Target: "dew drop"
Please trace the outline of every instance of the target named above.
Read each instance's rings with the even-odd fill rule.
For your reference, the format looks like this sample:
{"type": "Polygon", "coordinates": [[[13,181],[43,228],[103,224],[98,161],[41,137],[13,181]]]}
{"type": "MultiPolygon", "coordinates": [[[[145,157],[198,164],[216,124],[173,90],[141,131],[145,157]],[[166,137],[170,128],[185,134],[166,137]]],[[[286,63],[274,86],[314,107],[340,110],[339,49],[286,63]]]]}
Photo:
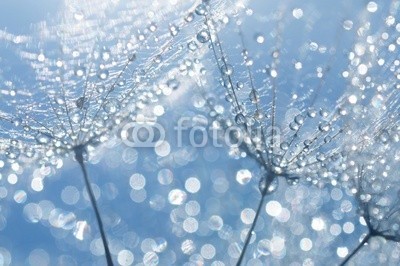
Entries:
{"type": "Polygon", "coordinates": [[[235,120],[236,124],[240,125],[245,124],[247,119],[246,118],[242,113],[240,113],[235,116],[235,120]]]}
{"type": "Polygon", "coordinates": [[[40,144],[47,144],[51,141],[51,137],[49,135],[42,133],[38,133],[35,137],[36,141],[40,144]]]}
{"type": "Polygon", "coordinates": [[[109,75],[109,71],[105,69],[100,70],[97,74],[97,75],[101,80],[105,80],[107,79],[109,75]]]}
{"type": "Polygon", "coordinates": [[[169,28],[171,36],[176,36],[179,32],[179,27],[176,27],[178,26],[172,24],[169,28]]]}
{"type": "Polygon", "coordinates": [[[200,4],[196,7],[195,12],[196,14],[200,16],[204,16],[207,15],[207,9],[205,5],[204,4],[200,4]]]}
{"type": "Polygon", "coordinates": [[[198,44],[194,41],[190,41],[187,45],[188,49],[191,51],[196,51],[198,48],[198,44]]]}
{"type": "Polygon", "coordinates": [[[260,99],[259,96],[258,91],[254,89],[252,89],[249,95],[250,101],[255,104],[256,103],[258,103],[260,99]]]}
{"type": "Polygon", "coordinates": [[[199,42],[201,43],[205,43],[209,41],[210,40],[210,36],[209,32],[205,29],[202,30],[198,33],[196,37],[199,42]]]}
{"type": "Polygon", "coordinates": [[[85,70],[86,71],[84,67],[80,66],[78,67],[76,67],[74,71],[74,74],[79,77],[81,77],[85,74],[85,70]]]}
{"type": "Polygon", "coordinates": [[[114,99],[110,99],[104,104],[103,108],[105,112],[109,114],[113,114],[117,112],[119,108],[119,103],[118,101],[114,99]]]}
{"type": "Polygon", "coordinates": [[[226,75],[229,76],[233,74],[233,67],[231,65],[227,64],[223,65],[221,68],[221,72],[226,75]]]}

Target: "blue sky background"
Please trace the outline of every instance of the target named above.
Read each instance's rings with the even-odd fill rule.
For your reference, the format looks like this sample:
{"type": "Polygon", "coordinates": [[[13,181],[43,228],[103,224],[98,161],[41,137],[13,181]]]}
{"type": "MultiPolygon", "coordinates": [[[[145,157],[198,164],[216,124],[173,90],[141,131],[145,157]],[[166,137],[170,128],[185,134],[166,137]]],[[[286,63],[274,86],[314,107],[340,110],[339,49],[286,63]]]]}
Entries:
{"type": "MultiPolygon", "coordinates": [[[[231,265],[238,258],[238,245],[245,236],[248,221],[259,200],[258,181],[261,174],[258,166],[251,158],[237,159],[229,157],[227,147],[213,147],[211,142],[202,148],[193,148],[186,141],[183,147],[176,147],[176,132],[173,128],[180,117],[189,116],[212,123],[204,109],[192,107],[197,98],[193,84],[182,78],[181,87],[170,98],[164,97],[165,114],[159,118],[159,123],[165,127],[171,150],[166,156],[161,156],[151,148],[131,148],[114,139],[96,152],[88,165],[90,178],[100,192],[99,204],[115,264],[125,261],[127,253],[134,256],[133,265],[200,265],[231,265]],[[251,177],[248,183],[242,184],[236,180],[239,171],[248,170],[251,177]],[[142,180],[142,175],[146,186],[135,190],[132,180],[142,180]],[[190,181],[195,180],[201,184],[199,191],[191,192],[190,181]],[[185,224],[199,227],[193,232],[184,231],[185,224]],[[214,220],[222,219],[224,224],[215,229],[214,220]],[[214,250],[216,255],[207,258],[214,250]]],[[[12,170],[5,167],[0,176],[0,264],[11,261],[11,265],[105,265],[104,257],[93,255],[96,251],[93,240],[100,237],[89,201],[84,198],[83,180],[77,163],[71,157],[65,159],[61,169],[45,169],[44,188],[41,192],[34,192],[30,184],[36,165],[18,174],[19,181],[13,186],[8,180],[12,170]],[[50,202],[60,212],[59,219],[72,218],[62,229],[49,225],[48,218],[35,223],[28,222],[24,209],[30,203],[46,205],[50,202]],[[81,221],[86,221],[90,227],[82,242],[72,234],[81,221]],[[62,197],[71,196],[70,189],[79,191],[79,200],[74,204],[67,204],[62,197]]],[[[266,199],[266,204],[279,204],[283,210],[280,217],[273,217],[264,211],[256,227],[257,241],[250,246],[246,258],[250,265],[333,265],[341,261],[338,255],[341,249],[355,247],[359,238],[367,230],[361,224],[354,200],[345,189],[329,184],[321,188],[302,180],[298,186],[290,188],[282,177],[277,191],[266,199]],[[311,241],[313,247],[309,249],[304,246],[311,241]]],[[[356,1],[352,4],[341,1],[303,3],[299,1],[290,1],[284,14],[283,44],[278,94],[278,114],[283,124],[286,111],[291,108],[304,108],[310,101],[310,96],[290,105],[293,93],[305,95],[308,89],[316,87],[319,80],[306,75],[315,72],[315,66],[331,66],[331,71],[318,97],[316,106],[334,109],[336,100],[347,93],[346,82],[340,78],[341,72],[348,64],[347,53],[352,50],[356,35],[357,22],[365,16],[365,1],[356,1]],[[299,45],[312,41],[338,49],[333,56],[303,51],[299,45]],[[293,58],[304,58],[304,67],[301,73],[293,71],[293,58]],[[304,20],[295,21],[291,12],[295,6],[304,9],[304,20]],[[343,32],[341,22],[346,18],[355,20],[353,30],[343,32]],[[340,30],[339,41],[334,33],[340,30]]],[[[61,1],[42,0],[38,1],[17,1],[5,0],[0,2],[0,29],[16,35],[30,35],[34,25],[42,21],[57,23],[56,14],[64,8],[61,1]]],[[[271,63],[271,35],[276,27],[276,21],[268,21],[277,8],[270,0],[268,5],[261,1],[250,1],[248,12],[252,11],[256,15],[248,17],[243,25],[246,46],[255,59],[255,70],[271,63]],[[265,36],[266,42],[260,45],[254,39],[260,32],[265,36]]],[[[224,48],[240,79],[247,79],[242,63],[240,41],[233,20],[220,33],[224,48]]],[[[371,247],[365,247],[358,258],[358,263],[378,263],[380,254],[389,257],[387,265],[398,265],[399,245],[373,238],[371,247]]],[[[199,56],[210,75],[215,77],[219,75],[210,53],[205,53],[206,46],[200,44],[199,56]]],[[[15,64],[10,68],[3,65],[3,75],[11,72],[28,82],[32,82],[32,76],[24,77],[26,65],[15,64]]],[[[229,105],[225,102],[223,88],[212,78],[210,92],[216,96],[216,100],[229,111],[229,105]]],[[[256,72],[255,78],[266,104],[270,95],[265,91],[262,73],[256,72]]],[[[7,46],[0,49],[2,62],[13,62],[14,55],[7,46]]],[[[370,17],[373,25],[383,23],[386,6],[370,17]]],[[[191,38],[181,40],[185,48],[191,38]]],[[[239,16],[247,17],[242,11],[239,16]]]]}

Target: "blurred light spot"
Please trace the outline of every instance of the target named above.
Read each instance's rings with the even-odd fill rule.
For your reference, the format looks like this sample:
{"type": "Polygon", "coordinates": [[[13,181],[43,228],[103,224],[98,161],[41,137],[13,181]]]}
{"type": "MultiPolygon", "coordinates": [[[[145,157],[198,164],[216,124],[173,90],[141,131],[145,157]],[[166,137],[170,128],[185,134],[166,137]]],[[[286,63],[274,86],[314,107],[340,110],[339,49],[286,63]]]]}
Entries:
{"type": "Polygon", "coordinates": [[[189,255],[193,253],[196,249],[196,247],[193,241],[189,239],[188,239],[184,241],[183,241],[181,245],[181,249],[184,254],[189,255]]]}
{"type": "Polygon", "coordinates": [[[255,216],[255,212],[254,210],[249,208],[244,208],[246,209],[242,210],[240,217],[241,217],[241,221],[245,224],[251,224],[254,220],[255,216]]]}
{"type": "Polygon", "coordinates": [[[161,169],[158,173],[158,180],[160,184],[164,185],[168,185],[172,183],[173,179],[173,172],[169,169],[161,169]]]}
{"type": "Polygon", "coordinates": [[[342,199],[343,194],[341,190],[337,188],[333,188],[331,192],[331,197],[333,200],[338,201],[342,199]]]}
{"type": "Polygon", "coordinates": [[[236,180],[239,184],[244,185],[248,183],[251,179],[252,177],[252,173],[247,169],[242,169],[238,171],[236,175],[236,180]]]}
{"type": "Polygon", "coordinates": [[[77,188],[73,186],[68,186],[64,188],[61,193],[61,198],[63,201],[65,203],[69,205],[73,205],[77,203],[79,200],[80,196],[79,192],[77,188]]]}
{"type": "Polygon", "coordinates": [[[343,226],[343,232],[347,234],[349,234],[353,233],[354,229],[354,224],[350,222],[346,222],[343,226]]]}
{"type": "Polygon", "coordinates": [[[31,183],[31,187],[34,191],[38,192],[42,191],[44,187],[43,184],[43,179],[39,177],[36,177],[32,179],[31,183]]]}
{"type": "Polygon", "coordinates": [[[266,210],[267,214],[273,217],[274,217],[278,216],[281,212],[282,211],[282,207],[280,203],[277,201],[269,201],[266,205],[266,210]]]}
{"type": "Polygon", "coordinates": [[[356,104],[358,99],[357,100],[357,96],[355,95],[350,95],[348,98],[349,103],[354,104],[356,104]]]}
{"type": "Polygon", "coordinates": [[[303,10],[300,8],[295,8],[294,10],[293,8],[292,14],[294,18],[299,19],[303,17],[303,10]]]}
{"type": "Polygon", "coordinates": [[[166,141],[158,141],[155,145],[155,151],[158,156],[163,157],[164,157],[170,154],[171,149],[170,144],[166,141]]]}
{"type": "Polygon", "coordinates": [[[183,191],[179,189],[174,189],[170,191],[168,197],[169,203],[173,205],[179,205],[183,204],[186,200],[187,196],[186,192],[183,191]]]}
{"type": "Polygon", "coordinates": [[[203,245],[200,252],[202,257],[206,259],[211,259],[215,256],[216,252],[216,250],[214,246],[210,244],[206,244],[204,245],[203,245]]]}
{"type": "Polygon", "coordinates": [[[313,245],[312,241],[308,238],[303,238],[302,240],[301,238],[300,244],[300,248],[304,251],[309,251],[311,250],[313,245]]]}
{"type": "Polygon", "coordinates": [[[281,237],[277,236],[274,236],[271,240],[271,253],[277,255],[281,252],[282,252],[285,247],[285,239],[281,237]]]}
{"type": "Polygon", "coordinates": [[[73,234],[74,235],[76,239],[81,240],[81,241],[85,239],[85,237],[89,232],[90,228],[86,221],[77,221],[73,234]]]}
{"type": "Polygon", "coordinates": [[[260,254],[265,256],[270,255],[270,241],[266,239],[263,239],[259,241],[257,246],[257,250],[260,254]]]}
{"type": "Polygon", "coordinates": [[[26,192],[22,190],[17,190],[19,191],[16,191],[14,195],[14,199],[16,203],[24,203],[26,201],[27,197],[27,196],[26,192]]]}
{"type": "Polygon", "coordinates": [[[162,116],[165,112],[164,107],[161,105],[156,105],[153,110],[154,115],[158,116],[162,116]]]}
{"type": "Polygon", "coordinates": [[[313,218],[312,221],[311,226],[314,230],[319,231],[323,230],[324,228],[325,230],[325,223],[323,219],[321,218],[313,218]]]}
{"type": "Polygon", "coordinates": [[[209,228],[214,231],[217,231],[221,229],[223,225],[223,220],[220,216],[216,215],[214,215],[209,218],[208,223],[209,228]]]}
{"type": "Polygon", "coordinates": [[[50,264],[50,259],[49,255],[45,250],[41,249],[36,249],[32,251],[31,252],[28,259],[30,265],[38,265],[45,266],[50,264]]]}
{"type": "Polygon", "coordinates": [[[158,253],[164,252],[166,249],[168,245],[168,242],[163,238],[155,238],[151,246],[152,246],[152,250],[158,253]]]}
{"type": "Polygon", "coordinates": [[[377,11],[378,7],[377,3],[373,1],[371,1],[367,4],[367,8],[368,12],[373,13],[377,11]]]}
{"type": "Polygon", "coordinates": [[[143,257],[143,261],[144,265],[158,265],[159,261],[159,259],[158,255],[154,252],[150,251],[152,252],[147,252],[143,257]]]}
{"type": "Polygon", "coordinates": [[[23,213],[27,221],[33,223],[37,223],[42,217],[42,210],[38,204],[34,203],[28,203],[28,204],[24,206],[23,213]]]}
{"type": "Polygon", "coordinates": [[[196,201],[189,201],[185,206],[185,210],[187,214],[187,215],[191,216],[195,216],[199,214],[200,212],[200,204],[196,201]]]}
{"type": "Polygon", "coordinates": [[[338,247],[337,250],[337,255],[342,258],[346,257],[348,254],[348,248],[346,247],[338,247]]]}
{"type": "Polygon", "coordinates": [[[330,232],[333,236],[337,236],[341,234],[342,229],[340,225],[338,224],[332,224],[330,227],[330,232]]]}
{"type": "Polygon", "coordinates": [[[146,183],[146,179],[145,178],[142,174],[136,173],[130,177],[130,179],[129,183],[132,189],[136,190],[140,190],[144,188],[146,183]]]}
{"type": "Polygon", "coordinates": [[[132,252],[128,250],[124,249],[119,252],[117,258],[118,263],[122,266],[128,266],[132,264],[134,260],[134,256],[132,252]]]}
{"type": "Polygon", "coordinates": [[[8,182],[12,185],[16,184],[18,182],[18,178],[17,175],[13,174],[10,174],[7,179],[8,182]]]}
{"type": "Polygon", "coordinates": [[[122,159],[125,163],[130,164],[132,164],[136,162],[138,157],[138,152],[133,148],[125,148],[122,154],[122,159]]]}
{"type": "Polygon", "coordinates": [[[139,203],[143,202],[147,197],[147,193],[146,190],[142,189],[138,190],[131,190],[130,195],[130,197],[134,202],[139,203]]]}
{"type": "Polygon", "coordinates": [[[187,179],[185,183],[185,188],[188,192],[192,193],[196,193],[200,190],[201,184],[199,180],[195,177],[191,177],[187,179]]]}
{"type": "Polygon", "coordinates": [[[341,211],[347,213],[351,211],[353,206],[352,207],[352,203],[348,200],[345,200],[341,203],[340,207],[341,211]]]}
{"type": "Polygon", "coordinates": [[[191,217],[185,219],[183,223],[183,228],[186,232],[191,233],[193,233],[197,231],[198,229],[198,222],[195,218],[191,217]]]}
{"type": "Polygon", "coordinates": [[[0,264],[3,265],[11,265],[12,259],[10,252],[6,249],[2,247],[0,247],[0,264]]]}

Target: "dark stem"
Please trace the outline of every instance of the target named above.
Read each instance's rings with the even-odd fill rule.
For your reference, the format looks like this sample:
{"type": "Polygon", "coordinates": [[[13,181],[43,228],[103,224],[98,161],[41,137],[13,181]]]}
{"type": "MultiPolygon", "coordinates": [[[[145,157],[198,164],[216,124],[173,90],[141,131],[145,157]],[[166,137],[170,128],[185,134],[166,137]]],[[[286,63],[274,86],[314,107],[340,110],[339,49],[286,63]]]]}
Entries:
{"type": "Polygon", "coordinates": [[[340,265],[341,266],[342,266],[346,265],[349,261],[364,245],[364,244],[368,242],[368,241],[371,237],[371,233],[369,232],[365,237],[359,244],[356,249],[353,250],[340,265]]]}
{"type": "Polygon", "coordinates": [[[251,238],[252,237],[252,233],[254,229],[261,212],[261,209],[263,205],[266,194],[267,193],[262,193],[261,199],[260,199],[256,214],[252,224],[249,231],[248,232],[245,240],[244,245],[239,258],[236,264],[236,266],[240,266],[242,262],[251,238]]]}
{"type": "Polygon", "coordinates": [[[75,155],[75,157],[81,168],[83,175],[87,192],[89,196],[91,204],[94,210],[97,222],[100,232],[103,244],[105,250],[105,254],[108,266],[113,266],[113,262],[111,256],[103,224],[94,194],[91,186],[89,180],[89,178],[83,158],[84,147],[79,146],[74,149],[75,155]]]}

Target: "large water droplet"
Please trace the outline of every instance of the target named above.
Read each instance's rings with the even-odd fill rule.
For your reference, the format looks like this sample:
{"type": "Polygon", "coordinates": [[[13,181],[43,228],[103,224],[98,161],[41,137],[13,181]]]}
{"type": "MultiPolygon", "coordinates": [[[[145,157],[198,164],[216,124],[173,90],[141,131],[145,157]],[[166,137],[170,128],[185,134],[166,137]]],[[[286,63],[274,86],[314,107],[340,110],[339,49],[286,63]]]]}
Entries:
{"type": "Polygon", "coordinates": [[[196,37],[199,42],[201,43],[205,43],[209,41],[210,40],[210,36],[209,32],[205,29],[202,30],[198,33],[196,37]]]}
{"type": "Polygon", "coordinates": [[[247,120],[245,116],[241,113],[237,114],[235,117],[235,121],[238,125],[245,124],[247,120]]]}

